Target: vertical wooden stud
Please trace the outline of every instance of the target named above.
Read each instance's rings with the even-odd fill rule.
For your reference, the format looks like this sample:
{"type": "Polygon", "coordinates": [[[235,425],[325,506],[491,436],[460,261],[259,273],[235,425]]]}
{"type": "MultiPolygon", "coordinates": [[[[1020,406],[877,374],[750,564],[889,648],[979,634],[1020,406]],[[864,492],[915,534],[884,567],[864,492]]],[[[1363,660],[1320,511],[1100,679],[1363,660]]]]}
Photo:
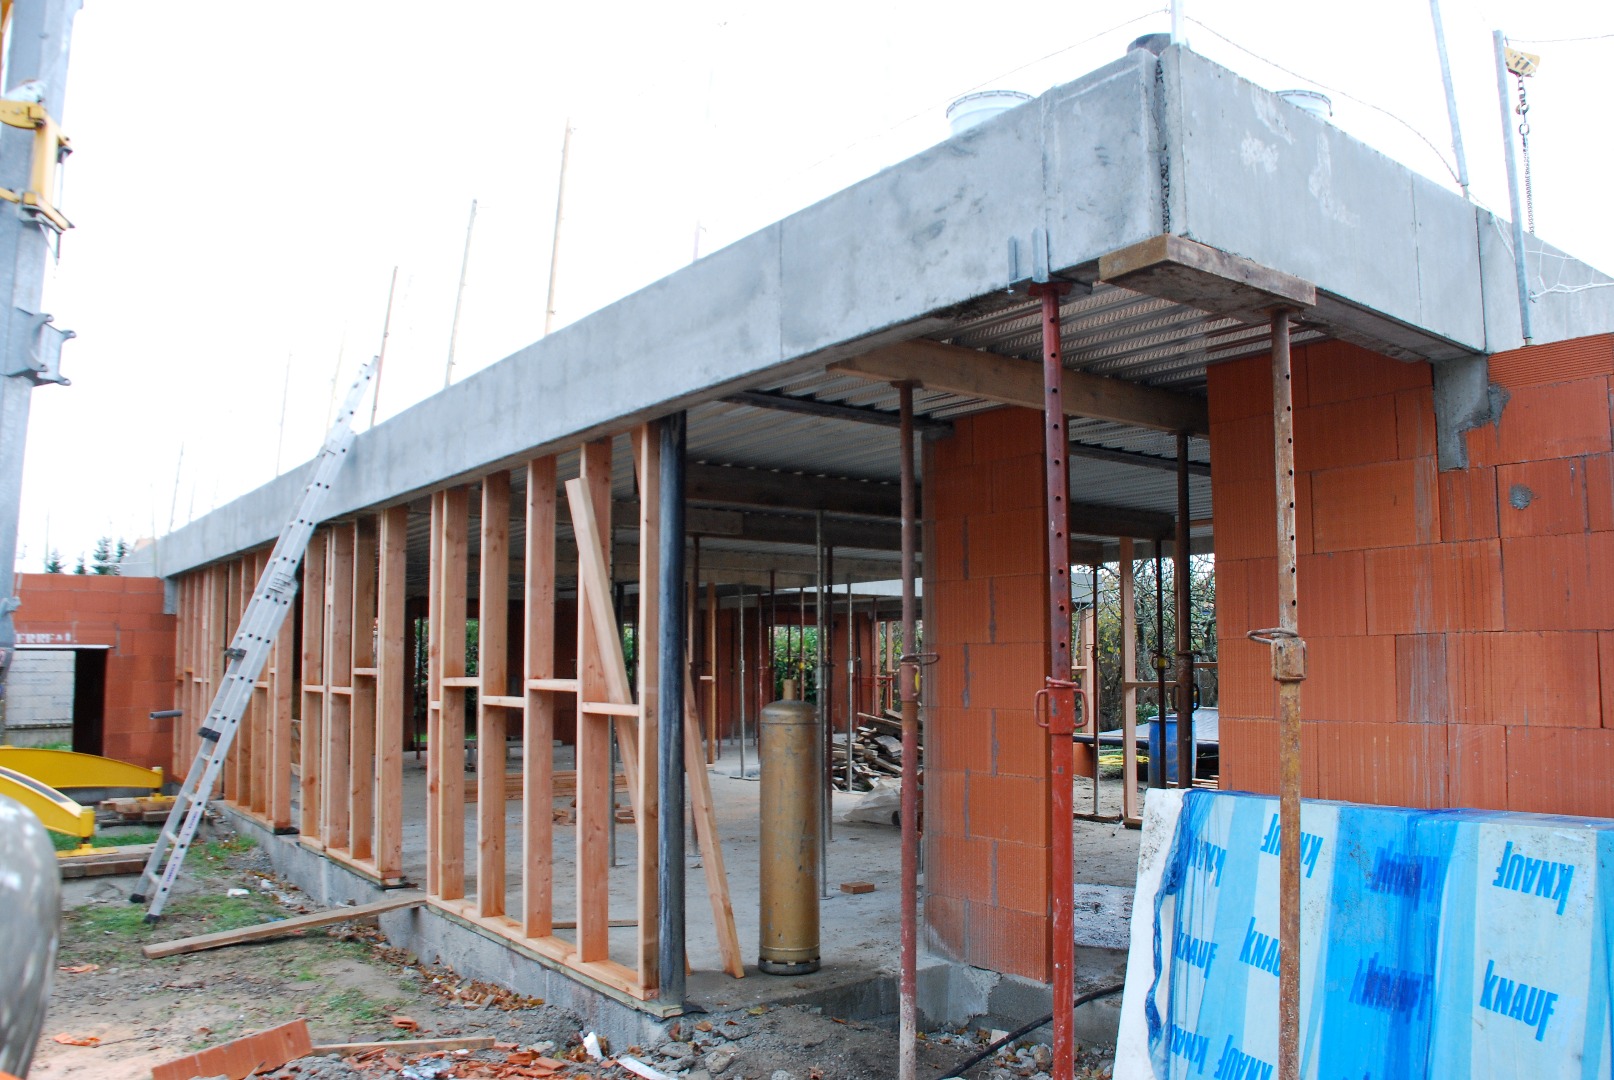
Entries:
{"type": "Polygon", "coordinates": [[[351,725],[349,805],[350,853],[356,861],[368,862],[374,859],[377,687],[376,683],[378,530],[375,517],[365,516],[355,526],[352,591],[351,725]]]}
{"type": "Polygon", "coordinates": [[[505,779],[506,770],[507,706],[487,703],[490,696],[507,696],[510,479],[508,472],[498,471],[483,478],[480,547],[478,673],[481,680],[478,697],[477,737],[478,793],[477,910],[482,917],[502,916],[505,912],[506,868],[505,779]]]}
{"type": "Polygon", "coordinates": [[[660,425],[655,423],[642,425],[634,431],[634,457],[639,489],[639,605],[635,649],[638,672],[638,790],[636,794],[635,832],[638,855],[636,889],[637,920],[636,963],[641,984],[648,993],[659,987],[659,871],[658,828],[660,795],[658,783],[659,627],[660,529],[660,425]]]}
{"type": "Polygon", "coordinates": [[[523,733],[523,881],[522,924],[528,938],[547,937],[553,933],[553,818],[553,748],[554,691],[534,687],[534,680],[552,680],[555,676],[555,622],[556,466],[553,456],[529,461],[527,475],[525,582],[524,682],[526,705],[523,733]]]}
{"type": "MultiPolygon", "coordinates": [[[[598,645],[597,608],[601,598],[591,595],[599,589],[583,571],[587,560],[602,561],[609,567],[611,443],[608,438],[581,447],[581,479],[568,483],[578,554],[578,657],[579,697],[576,734],[577,840],[576,867],[577,891],[577,951],[580,962],[609,960],[609,837],[613,775],[610,749],[611,717],[588,712],[587,703],[608,701],[606,662],[598,645]],[[585,537],[589,516],[599,535],[593,541],[585,537]]],[[[609,606],[609,577],[605,602],[609,606]]]]}
{"type": "Polygon", "coordinates": [[[350,842],[349,793],[351,786],[351,699],[353,656],[353,595],[355,532],[353,524],[343,524],[332,528],[326,582],[325,715],[323,774],[326,796],[323,800],[322,837],[328,848],[347,854],[350,842]]]}
{"type": "Polygon", "coordinates": [[[374,855],[377,874],[385,883],[402,879],[402,761],[404,730],[404,682],[412,677],[405,651],[405,625],[408,507],[399,505],[380,514],[376,674],[375,785],[377,812],[374,855]]]}
{"type": "Polygon", "coordinates": [[[468,565],[468,490],[460,486],[443,492],[442,561],[439,598],[442,613],[437,625],[440,631],[439,723],[437,732],[438,796],[436,807],[440,853],[438,869],[438,896],[446,901],[464,897],[464,867],[466,832],[464,808],[465,738],[465,715],[466,637],[468,565]]]}
{"type": "Polygon", "coordinates": [[[331,537],[330,529],[321,529],[314,534],[303,562],[303,628],[301,658],[301,697],[299,747],[301,770],[299,796],[299,827],[304,843],[317,843],[321,837],[322,753],[324,730],[325,611],[327,551],[331,537]]]}

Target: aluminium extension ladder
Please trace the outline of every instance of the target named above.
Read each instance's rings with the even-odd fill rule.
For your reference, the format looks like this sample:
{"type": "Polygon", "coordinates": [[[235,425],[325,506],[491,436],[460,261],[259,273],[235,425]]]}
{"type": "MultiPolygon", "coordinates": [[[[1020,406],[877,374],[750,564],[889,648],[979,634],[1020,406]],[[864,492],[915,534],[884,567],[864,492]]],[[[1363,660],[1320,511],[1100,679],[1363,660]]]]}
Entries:
{"type": "Polygon", "coordinates": [[[159,920],[188,850],[195,837],[257,680],[296,595],[295,574],[320,518],[320,508],[354,441],[353,418],[375,374],[375,358],[363,367],[321,449],[294,515],[283,530],[226,654],[229,663],[201,730],[198,751],[130,900],[150,904],[145,919],[149,924],[159,920]]]}

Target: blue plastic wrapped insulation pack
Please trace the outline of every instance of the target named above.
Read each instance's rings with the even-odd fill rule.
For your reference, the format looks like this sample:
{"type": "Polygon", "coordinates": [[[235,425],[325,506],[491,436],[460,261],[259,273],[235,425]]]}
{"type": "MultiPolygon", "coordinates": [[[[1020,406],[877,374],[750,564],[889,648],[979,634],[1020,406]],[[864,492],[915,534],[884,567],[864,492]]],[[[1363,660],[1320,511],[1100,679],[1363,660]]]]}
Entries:
{"type": "MultiPolygon", "coordinates": [[[[1438,811],[1307,801],[1302,809],[1301,1075],[1318,1080],[1433,1080],[1504,1078],[1611,1078],[1611,931],[1614,927],[1614,821],[1476,811],[1438,811]]],[[[1271,796],[1195,791],[1149,791],[1116,1074],[1117,1080],[1268,1080],[1277,1070],[1279,807],[1271,796]]]]}

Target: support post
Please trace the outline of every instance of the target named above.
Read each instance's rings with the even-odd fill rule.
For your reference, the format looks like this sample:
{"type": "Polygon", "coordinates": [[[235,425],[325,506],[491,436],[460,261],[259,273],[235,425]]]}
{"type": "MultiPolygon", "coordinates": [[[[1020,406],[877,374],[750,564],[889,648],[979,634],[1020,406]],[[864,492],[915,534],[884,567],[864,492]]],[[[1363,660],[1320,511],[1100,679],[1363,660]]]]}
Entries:
{"type": "Polygon", "coordinates": [[[1134,540],[1129,537],[1118,538],[1120,620],[1121,624],[1120,660],[1122,675],[1123,803],[1123,818],[1126,824],[1141,823],[1136,774],[1137,757],[1136,736],[1137,680],[1137,634],[1134,562],[1134,540]]]}
{"type": "Polygon", "coordinates": [[[660,428],[660,516],[657,624],[658,661],[658,779],[662,809],[657,821],[658,873],[658,923],[660,999],[681,1006],[685,996],[685,865],[683,836],[685,812],[684,761],[685,640],[683,587],[685,570],[684,499],[686,416],[680,412],[664,419],[660,428]]]}
{"type": "Polygon", "coordinates": [[[1046,719],[1050,741],[1049,788],[1053,978],[1054,1080],[1072,1080],[1074,1069],[1073,775],[1076,690],[1072,681],[1069,519],[1068,437],[1062,391],[1064,379],[1060,333],[1060,296],[1069,287],[1050,283],[1033,285],[1032,292],[1041,299],[1043,359],[1046,502],[1048,541],[1050,673],[1038,699],[1047,698],[1046,719]]]}
{"type": "MultiPolygon", "coordinates": [[[[31,395],[37,378],[30,358],[38,335],[61,335],[47,325],[31,331],[29,325],[40,310],[45,272],[55,235],[40,216],[25,213],[19,204],[0,215],[0,349],[4,349],[0,370],[18,372],[0,376],[0,702],[4,699],[8,672],[15,646],[12,611],[19,605],[13,587],[24,454],[31,395]]],[[[11,24],[3,39],[6,45],[6,89],[37,79],[44,90],[41,102],[52,119],[60,121],[64,99],[72,25],[82,0],[37,0],[31,3],[5,4],[11,24]]],[[[0,125],[0,186],[18,192],[29,191],[33,165],[35,131],[0,125]]],[[[55,200],[55,191],[35,192],[40,200],[55,200]]],[[[187,713],[184,726],[196,728],[195,712],[187,713]]],[[[4,710],[0,708],[0,741],[4,741],[4,710]]]]}
{"type": "Polygon", "coordinates": [[[1455,158],[1458,182],[1465,200],[1470,197],[1468,171],[1444,31],[1443,23],[1438,0],[1430,0],[1431,17],[1444,90],[1455,158]]]}
{"type": "Polygon", "coordinates": [[[489,699],[508,696],[508,611],[510,476],[502,469],[483,477],[480,548],[480,572],[478,614],[478,674],[481,680],[477,702],[477,914],[486,919],[505,915],[506,907],[506,852],[505,791],[508,715],[505,703],[490,704],[489,699]]]}
{"type": "Polygon", "coordinates": [[[1526,261],[1519,180],[1513,144],[1505,52],[1505,37],[1502,31],[1493,31],[1493,46],[1500,107],[1503,145],[1510,196],[1511,232],[1522,337],[1524,345],[1531,345],[1533,338],[1526,261]]]}
{"type": "Polygon", "coordinates": [[[902,588],[903,654],[898,679],[900,684],[902,761],[900,821],[901,829],[901,949],[899,987],[899,1080],[915,1080],[917,1073],[917,947],[919,834],[918,829],[918,656],[914,647],[917,639],[917,605],[915,584],[917,545],[917,514],[913,452],[913,383],[904,382],[898,385],[900,404],[901,580],[902,588]]]}
{"type": "Polygon", "coordinates": [[[1305,644],[1298,631],[1298,606],[1293,424],[1289,313],[1281,309],[1273,311],[1271,324],[1277,526],[1278,626],[1249,632],[1250,638],[1272,646],[1272,673],[1277,684],[1279,753],[1280,895],[1279,1080],[1299,1080],[1301,824],[1300,820],[1301,684],[1305,677],[1305,644]]]}
{"type": "Polygon", "coordinates": [[[1177,471],[1177,509],[1173,555],[1176,638],[1175,656],[1176,660],[1177,786],[1188,789],[1193,786],[1197,759],[1193,727],[1194,657],[1191,638],[1190,530],[1188,451],[1188,435],[1179,431],[1176,437],[1177,471]]]}

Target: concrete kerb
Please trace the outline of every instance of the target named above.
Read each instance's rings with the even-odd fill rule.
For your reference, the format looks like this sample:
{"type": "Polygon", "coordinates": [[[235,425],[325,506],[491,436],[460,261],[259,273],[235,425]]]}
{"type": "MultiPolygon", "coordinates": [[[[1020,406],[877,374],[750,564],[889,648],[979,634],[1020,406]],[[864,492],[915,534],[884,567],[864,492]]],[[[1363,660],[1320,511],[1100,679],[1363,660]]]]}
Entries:
{"type": "MultiPolygon", "coordinates": [[[[673,1018],[661,1018],[621,999],[614,991],[585,984],[578,975],[564,974],[538,955],[443,912],[423,907],[380,915],[378,922],[390,943],[413,952],[422,962],[444,964],[463,976],[489,982],[525,996],[536,997],[577,1017],[584,1031],[594,1031],[616,1046],[654,1045],[664,1040],[673,1018]]],[[[300,888],[314,903],[327,907],[368,903],[384,898],[387,893],[368,879],[325,858],[301,844],[296,836],[278,836],[226,808],[232,828],[251,839],[265,852],[276,874],[300,888]]]]}
{"type": "MultiPolygon", "coordinates": [[[[442,963],[461,975],[489,982],[525,996],[536,997],[577,1017],[584,1030],[593,1030],[617,1045],[653,1045],[664,1040],[677,1015],[657,1015],[613,990],[557,967],[549,960],[443,911],[423,907],[384,914],[378,920],[389,941],[429,963],[442,963]]],[[[1051,1011],[1050,987],[1036,982],[966,965],[931,952],[920,956],[919,1002],[923,1023],[930,1028],[965,1025],[1012,1028],[1051,1011]]],[[[259,844],[276,874],[301,889],[313,903],[326,907],[370,903],[387,895],[378,885],[301,844],[296,836],[277,835],[225,807],[231,827],[259,844]]],[[[877,1023],[893,1022],[897,1009],[896,972],[881,971],[793,992],[785,980],[766,1002],[770,1007],[809,1006],[840,1018],[877,1023]]],[[[1078,986],[1094,987],[1120,980],[1126,953],[1110,949],[1077,947],[1078,986]]],[[[1114,1043],[1119,1019],[1119,999],[1088,1004],[1077,1012],[1077,1036],[1087,1043],[1114,1043]]],[[[688,1013],[720,1009],[722,1004],[692,984],[688,1013]]]]}

